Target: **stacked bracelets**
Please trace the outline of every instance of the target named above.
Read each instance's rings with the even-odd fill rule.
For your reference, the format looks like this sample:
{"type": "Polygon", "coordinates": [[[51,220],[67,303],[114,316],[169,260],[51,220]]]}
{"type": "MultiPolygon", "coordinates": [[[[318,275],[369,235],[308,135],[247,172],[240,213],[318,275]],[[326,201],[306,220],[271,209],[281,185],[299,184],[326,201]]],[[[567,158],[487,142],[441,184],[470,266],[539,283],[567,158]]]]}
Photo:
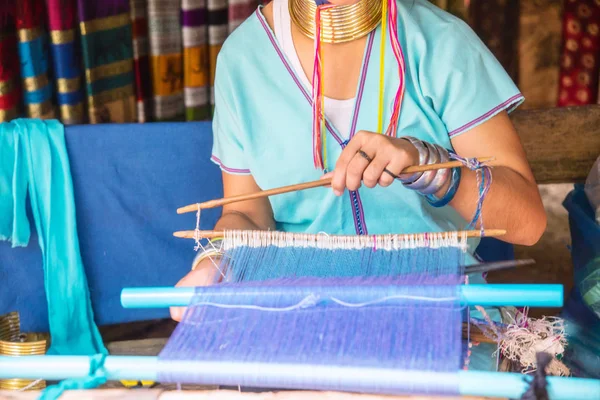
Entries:
{"type": "MultiPolygon", "coordinates": [[[[454,198],[460,182],[461,172],[461,168],[455,168],[451,170],[447,169],[435,170],[415,173],[408,177],[399,178],[405,187],[424,195],[428,202],[435,207],[442,207],[446,205],[454,198]],[[450,178],[450,183],[445,193],[440,199],[434,195],[445,186],[450,178]]],[[[402,139],[409,141],[417,150],[419,154],[419,165],[424,165],[442,163],[450,161],[450,152],[437,144],[431,144],[412,137],[402,137],[402,139]]]]}

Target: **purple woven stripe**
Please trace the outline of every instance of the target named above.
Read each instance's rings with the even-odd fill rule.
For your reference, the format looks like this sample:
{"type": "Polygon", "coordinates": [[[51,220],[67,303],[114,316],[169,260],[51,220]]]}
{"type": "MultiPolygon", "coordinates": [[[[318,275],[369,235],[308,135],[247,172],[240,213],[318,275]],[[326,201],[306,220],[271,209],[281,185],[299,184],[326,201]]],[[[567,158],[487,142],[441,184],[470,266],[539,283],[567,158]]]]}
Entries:
{"type": "Polygon", "coordinates": [[[356,196],[358,204],[358,216],[360,219],[362,226],[363,230],[362,234],[367,235],[368,233],[368,229],[366,223],[363,205],[362,202],[360,195],[358,191],[356,191],[356,196]]]}
{"type": "Polygon", "coordinates": [[[113,16],[125,13],[129,13],[130,9],[129,0],[78,0],[78,13],[80,22],[85,21],[113,16]]]}
{"type": "Polygon", "coordinates": [[[236,173],[249,174],[251,171],[248,169],[242,169],[232,168],[225,166],[219,158],[213,155],[212,157],[211,155],[211,160],[220,166],[220,168],[221,168],[227,172],[236,173]]]}
{"type": "Polygon", "coordinates": [[[476,125],[482,121],[492,116],[498,112],[502,110],[507,109],[512,111],[517,103],[521,102],[524,98],[522,94],[517,94],[494,108],[481,116],[457,129],[449,133],[450,137],[457,135],[463,132],[476,125]]]}
{"type": "Polygon", "coordinates": [[[190,27],[201,26],[206,24],[207,18],[206,9],[200,8],[201,9],[187,10],[182,11],[182,25],[190,27]]]}

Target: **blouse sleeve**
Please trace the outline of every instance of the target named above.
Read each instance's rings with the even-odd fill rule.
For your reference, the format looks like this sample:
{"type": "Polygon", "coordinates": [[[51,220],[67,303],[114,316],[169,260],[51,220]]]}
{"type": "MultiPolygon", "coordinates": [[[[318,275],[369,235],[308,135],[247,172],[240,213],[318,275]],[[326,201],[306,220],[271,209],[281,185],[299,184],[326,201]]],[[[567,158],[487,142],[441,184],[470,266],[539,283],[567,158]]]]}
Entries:
{"type": "Polygon", "coordinates": [[[437,36],[429,46],[431,50],[423,58],[419,77],[423,94],[431,103],[445,125],[449,136],[453,138],[473,128],[505,110],[511,112],[523,102],[524,98],[511,78],[491,52],[465,22],[456,19],[446,34],[437,36]]]}
{"type": "Polygon", "coordinates": [[[250,175],[250,169],[247,163],[243,143],[243,133],[237,112],[232,107],[232,97],[231,86],[227,84],[226,70],[216,72],[214,88],[215,106],[212,125],[213,135],[213,144],[211,160],[218,165],[224,171],[230,174],[243,175],[250,175]]]}

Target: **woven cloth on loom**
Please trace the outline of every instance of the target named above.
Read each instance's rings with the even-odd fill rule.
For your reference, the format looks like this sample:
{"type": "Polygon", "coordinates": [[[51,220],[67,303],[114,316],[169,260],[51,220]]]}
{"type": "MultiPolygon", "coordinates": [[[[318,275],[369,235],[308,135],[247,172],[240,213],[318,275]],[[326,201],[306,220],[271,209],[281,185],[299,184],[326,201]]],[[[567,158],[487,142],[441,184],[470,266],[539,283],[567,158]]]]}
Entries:
{"type": "Polygon", "coordinates": [[[600,63],[600,2],[593,0],[565,0],[563,15],[563,38],[560,73],[558,106],[576,106],[596,103],[598,99],[598,90],[600,63]]]}
{"type": "Polygon", "coordinates": [[[183,54],[180,17],[181,9],[180,0],[149,0],[148,5],[149,38],[150,42],[151,68],[153,87],[153,115],[156,120],[182,120],[184,116],[183,75],[183,54]]]}
{"type": "Polygon", "coordinates": [[[133,62],[132,35],[129,11],[129,0],[78,0],[78,8],[86,81],[86,87],[89,119],[89,123],[116,122],[136,122],[133,62]]]}
{"type": "Polygon", "coordinates": [[[26,115],[32,118],[55,118],[55,111],[53,103],[54,89],[49,75],[50,63],[50,57],[48,43],[48,36],[44,21],[46,14],[43,0],[18,0],[16,11],[16,24],[19,40],[19,54],[24,92],[24,99],[26,115]]]}
{"type": "Polygon", "coordinates": [[[17,116],[20,111],[19,107],[21,100],[21,87],[19,73],[19,59],[14,55],[18,53],[16,30],[14,20],[16,9],[14,2],[5,1],[0,4],[0,16],[4,16],[0,21],[0,122],[11,120],[17,116]]]}
{"type": "Polygon", "coordinates": [[[56,85],[59,114],[62,123],[66,125],[85,123],[84,102],[84,93],[81,76],[81,45],[77,34],[77,23],[76,0],[47,0],[47,6],[51,46],[50,47],[53,65],[53,73],[56,85]]]}
{"type": "Polygon", "coordinates": [[[312,247],[309,242],[289,241],[292,236],[283,234],[291,245],[283,246],[284,240],[262,246],[256,242],[239,240],[229,253],[228,264],[227,283],[199,289],[183,319],[160,355],[160,380],[164,382],[184,381],[230,385],[315,389],[333,389],[330,383],[320,385],[302,372],[324,368],[323,373],[332,379],[350,373],[370,374],[380,383],[370,387],[340,387],[338,389],[377,392],[421,392],[458,394],[458,378],[426,383],[412,378],[409,371],[427,371],[444,372],[452,376],[461,369],[463,361],[461,333],[461,307],[458,293],[463,271],[460,263],[464,250],[460,240],[403,241],[381,240],[377,248],[365,244],[355,246],[362,238],[336,249],[328,239],[312,247]],[[230,364],[233,369],[246,369],[241,378],[194,373],[194,368],[173,371],[171,360],[230,364]],[[382,376],[395,371],[394,379],[382,383],[382,376]]]}

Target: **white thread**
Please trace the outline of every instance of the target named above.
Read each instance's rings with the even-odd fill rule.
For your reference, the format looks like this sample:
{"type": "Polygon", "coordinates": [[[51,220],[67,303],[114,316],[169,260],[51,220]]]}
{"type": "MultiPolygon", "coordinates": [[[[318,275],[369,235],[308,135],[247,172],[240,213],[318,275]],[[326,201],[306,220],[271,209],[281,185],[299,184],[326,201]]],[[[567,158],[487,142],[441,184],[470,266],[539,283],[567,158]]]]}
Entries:
{"type": "Polygon", "coordinates": [[[534,372],[537,366],[536,354],[539,352],[546,352],[551,354],[554,359],[550,367],[548,372],[553,375],[568,375],[570,371],[553,357],[564,354],[566,344],[566,340],[563,320],[555,317],[544,317],[540,319],[532,319],[524,317],[524,321],[509,325],[503,334],[500,349],[505,357],[511,360],[519,362],[523,368],[522,372],[534,372]]]}
{"type": "Polygon", "coordinates": [[[200,240],[201,240],[200,233],[200,224],[201,208],[199,203],[198,202],[197,207],[198,207],[196,215],[196,225],[194,233],[195,246],[194,250],[197,251],[201,247],[200,240]]]}
{"type": "Polygon", "coordinates": [[[190,306],[210,306],[218,308],[229,309],[244,309],[275,312],[285,312],[312,307],[314,307],[318,303],[319,297],[313,294],[310,294],[303,299],[298,303],[294,305],[286,307],[279,308],[271,307],[266,307],[250,305],[238,305],[222,304],[210,302],[202,302],[194,303],[190,306]]]}
{"type": "Polygon", "coordinates": [[[223,248],[225,251],[240,247],[261,248],[271,246],[283,248],[312,248],[334,250],[358,250],[375,248],[389,251],[422,248],[431,248],[436,249],[450,247],[458,248],[464,251],[468,249],[466,232],[452,232],[402,235],[398,234],[378,235],[331,235],[320,233],[314,234],[268,231],[248,231],[230,230],[224,232],[223,248]]]}
{"type": "Polygon", "coordinates": [[[222,251],[223,245],[221,241],[221,245],[218,250],[212,241],[207,242],[209,243],[209,244],[212,248],[212,250],[207,249],[198,241],[197,245],[201,248],[202,248],[203,253],[207,253],[210,251],[211,253],[207,258],[209,259],[215,268],[216,268],[223,278],[226,278],[226,276],[220,267],[211,256],[217,254],[221,255],[223,259],[225,257],[222,251]]]}
{"type": "Polygon", "coordinates": [[[389,300],[399,299],[418,300],[432,302],[441,302],[454,301],[459,299],[456,297],[434,298],[422,296],[398,295],[393,296],[389,296],[379,299],[368,302],[360,303],[355,304],[346,302],[333,297],[329,298],[334,302],[340,305],[351,308],[359,308],[367,306],[376,304],[383,303],[389,300]]]}
{"type": "MultiPolygon", "coordinates": [[[[288,307],[266,307],[253,305],[231,304],[223,304],[209,301],[193,303],[190,307],[203,306],[208,306],[225,309],[243,309],[263,311],[274,312],[286,312],[314,307],[317,305],[322,298],[318,296],[314,294],[309,294],[296,304],[288,307]]],[[[392,295],[362,303],[352,303],[341,300],[334,297],[323,298],[325,300],[330,300],[339,305],[350,308],[360,308],[377,304],[384,303],[390,300],[396,300],[400,299],[433,302],[447,302],[461,299],[457,297],[443,297],[437,298],[433,297],[410,295],[392,295]]]]}

